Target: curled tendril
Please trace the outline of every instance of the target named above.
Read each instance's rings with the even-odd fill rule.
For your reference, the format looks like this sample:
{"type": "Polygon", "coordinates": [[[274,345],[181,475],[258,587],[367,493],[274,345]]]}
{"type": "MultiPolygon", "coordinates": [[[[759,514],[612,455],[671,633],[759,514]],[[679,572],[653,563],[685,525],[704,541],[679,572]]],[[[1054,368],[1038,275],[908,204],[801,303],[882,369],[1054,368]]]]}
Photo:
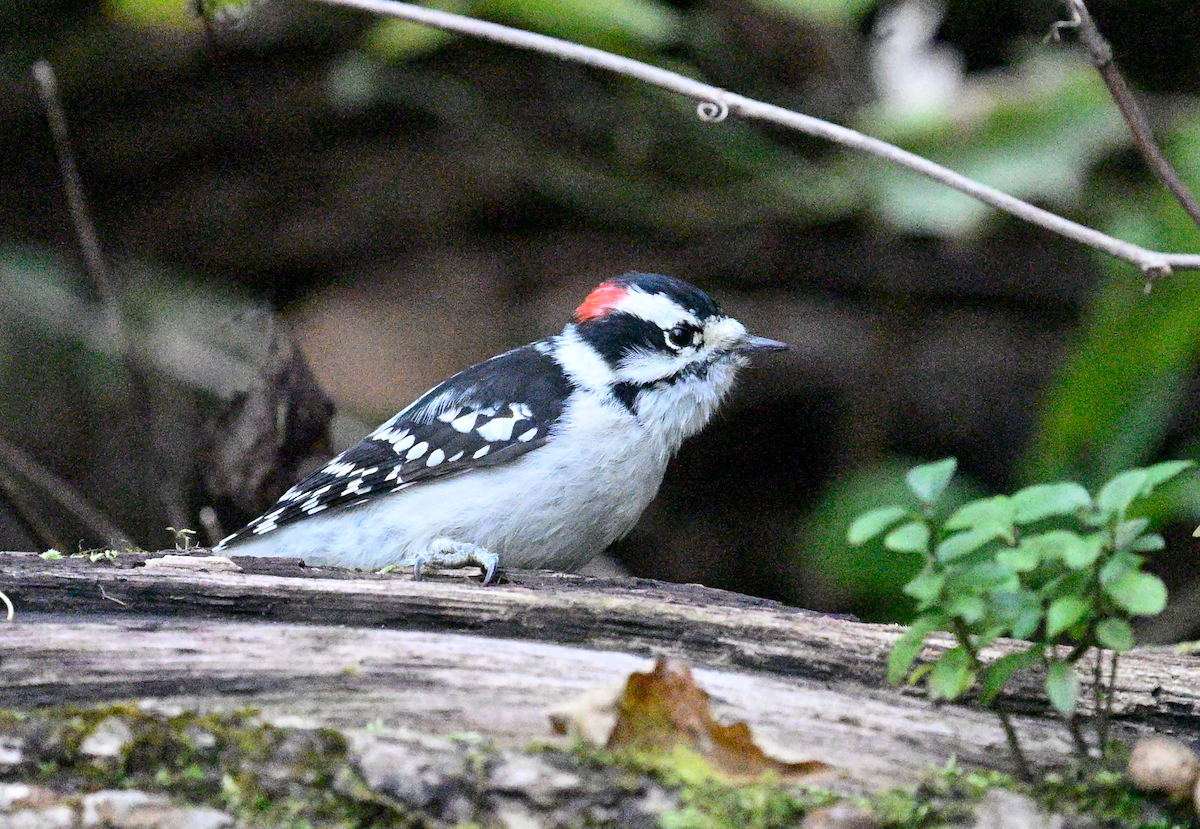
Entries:
{"type": "Polygon", "coordinates": [[[1043,42],[1062,42],[1062,32],[1069,29],[1078,29],[1082,24],[1082,18],[1077,9],[1068,3],[1068,10],[1070,14],[1070,19],[1052,23],[1049,31],[1045,37],[1043,42]]]}
{"type": "Polygon", "coordinates": [[[715,101],[701,101],[697,106],[697,115],[702,121],[711,122],[719,122],[725,120],[729,113],[729,108],[728,104],[721,100],[715,101]]]}

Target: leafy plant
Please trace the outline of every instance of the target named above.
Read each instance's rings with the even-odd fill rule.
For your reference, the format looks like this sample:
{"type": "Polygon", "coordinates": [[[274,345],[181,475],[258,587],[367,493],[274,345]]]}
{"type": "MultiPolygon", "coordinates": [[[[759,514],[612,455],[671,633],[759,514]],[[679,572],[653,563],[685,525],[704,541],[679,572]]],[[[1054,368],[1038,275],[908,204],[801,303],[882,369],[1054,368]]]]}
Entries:
{"type": "Polygon", "coordinates": [[[850,544],[859,545],[880,537],[889,550],[921,556],[924,567],[903,589],[918,602],[918,614],[909,630],[895,642],[887,672],[892,683],[923,681],[933,697],[955,699],[979,685],[979,701],[999,714],[1015,761],[1025,774],[1029,771],[1008,715],[994,706],[1005,684],[1018,671],[1041,666],[1048,700],[1065,719],[1081,755],[1090,751],[1075,719],[1081,687],[1075,665],[1096,649],[1093,689],[1098,741],[1103,751],[1119,653],[1134,647],[1133,617],[1159,614],[1166,605],[1167,589],[1158,577],[1142,570],[1146,554],[1165,547],[1163,536],[1149,531],[1149,520],[1131,516],[1131,507],[1161,484],[1193,465],[1192,461],[1172,461],[1119,473],[1092,495],[1077,482],[1032,485],[1010,496],[1000,495],[969,501],[947,515],[939,507],[958,465],[953,457],[910,469],[905,482],[916,504],[883,506],[860,515],[847,530],[850,544]],[[955,644],[932,661],[913,668],[930,633],[949,632],[955,644]],[[1026,641],[1029,646],[986,660],[982,651],[1003,636],[1026,641]],[[1107,676],[1102,656],[1109,653],[1107,676]]]}

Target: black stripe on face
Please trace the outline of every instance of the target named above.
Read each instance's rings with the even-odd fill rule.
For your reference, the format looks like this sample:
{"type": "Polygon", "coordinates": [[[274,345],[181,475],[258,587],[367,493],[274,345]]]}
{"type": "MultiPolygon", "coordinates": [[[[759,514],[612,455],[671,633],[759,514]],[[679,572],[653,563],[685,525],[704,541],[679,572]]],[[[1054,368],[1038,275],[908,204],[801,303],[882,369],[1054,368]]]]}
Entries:
{"type": "Polygon", "coordinates": [[[693,377],[705,378],[710,368],[710,362],[699,360],[688,364],[673,375],[646,383],[618,382],[612,386],[612,393],[624,407],[632,414],[637,414],[636,404],[640,391],[665,387],[693,377]]]}
{"type": "Polygon", "coordinates": [[[638,395],[642,389],[648,387],[644,385],[625,382],[616,383],[612,388],[613,394],[622,405],[632,414],[636,415],[636,410],[635,406],[638,395]]]}
{"type": "Polygon", "coordinates": [[[659,325],[627,312],[613,311],[605,316],[579,323],[577,329],[584,340],[592,346],[612,369],[616,370],[624,356],[634,350],[653,351],[665,351],[664,332],[659,325]]]}

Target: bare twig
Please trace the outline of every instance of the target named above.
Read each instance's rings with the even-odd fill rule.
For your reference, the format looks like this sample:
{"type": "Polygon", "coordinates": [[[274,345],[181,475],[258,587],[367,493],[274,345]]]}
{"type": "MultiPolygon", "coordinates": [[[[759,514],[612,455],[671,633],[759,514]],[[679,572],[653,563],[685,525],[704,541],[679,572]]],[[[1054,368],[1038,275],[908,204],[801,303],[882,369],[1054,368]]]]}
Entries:
{"type": "Polygon", "coordinates": [[[91,277],[102,302],[111,317],[116,341],[116,352],[123,357],[128,354],[128,339],[119,309],[119,299],[102,253],[94,223],[88,208],[74,153],[71,146],[65,113],[59,97],[57,81],[53,68],[47,60],[38,60],[33,64],[32,69],[54,141],[62,179],[72,219],[82,251],[87,272],[91,277]]]}
{"type": "Polygon", "coordinates": [[[67,552],[71,546],[55,532],[50,523],[42,513],[29,495],[0,460],[0,489],[11,504],[17,517],[34,537],[35,541],[44,548],[52,548],[67,552]]]}
{"type": "Polygon", "coordinates": [[[60,99],[55,72],[48,61],[38,59],[32,68],[54,140],[69,208],[83,254],[87,272],[91,277],[113,332],[117,357],[124,365],[126,388],[130,407],[141,422],[140,434],[145,443],[144,461],[136,467],[146,489],[155,494],[162,505],[170,522],[181,525],[187,521],[183,499],[168,470],[164,468],[163,453],[158,451],[155,415],[138,351],[125,323],[120,293],[109,273],[87,203],[70,139],[66,115],[60,99]]]}
{"type": "Polygon", "coordinates": [[[123,607],[128,607],[128,603],[118,598],[109,595],[105,590],[103,585],[100,585],[100,593],[102,598],[106,600],[111,601],[123,607]]]}
{"type": "Polygon", "coordinates": [[[1151,281],[1168,276],[1176,269],[1200,269],[1200,255],[1156,252],[1115,238],[1042,209],[881,140],[829,122],[729,92],[670,71],[590,47],[481,20],[391,0],[315,0],[324,3],[370,11],[550,55],[634,78],[699,101],[698,114],[704,120],[721,121],[729,114],[776,124],[868,153],[914,171],[1015,216],[1133,264],[1151,281]]]}
{"type": "Polygon", "coordinates": [[[1154,138],[1149,124],[1123,75],[1115,63],[1112,47],[1101,33],[1083,0],[1065,0],[1072,19],[1056,24],[1052,32],[1055,38],[1063,28],[1076,28],[1080,43],[1085,47],[1093,64],[1097,69],[1130,129],[1136,148],[1160,182],[1168,189],[1196,225],[1200,227],[1200,203],[1164,156],[1154,138]]]}
{"type": "Polygon", "coordinates": [[[85,526],[89,531],[117,546],[125,547],[130,546],[129,536],[102,513],[84,500],[65,482],[45,469],[20,449],[0,437],[0,460],[11,470],[44,491],[85,526]]]}

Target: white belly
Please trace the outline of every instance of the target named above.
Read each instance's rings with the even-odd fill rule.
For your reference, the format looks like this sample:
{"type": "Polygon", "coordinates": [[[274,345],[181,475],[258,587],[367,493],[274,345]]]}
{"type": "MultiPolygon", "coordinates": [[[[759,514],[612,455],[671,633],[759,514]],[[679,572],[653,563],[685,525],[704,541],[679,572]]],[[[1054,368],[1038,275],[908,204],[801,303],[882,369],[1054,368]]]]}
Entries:
{"type": "Polygon", "coordinates": [[[435,538],[444,537],[481,546],[499,556],[500,567],[576,570],[631,530],[658,490],[671,452],[626,413],[599,407],[560,427],[586,431],[583,440],[551,441],[506,465],[482,468],[425,483],[351,507],[309,517],[229,547],[230,554],[299,557],[309,563],[364,568],[409,564],[435,538]],[[572,452],[562,448],[564,443],[576,448],[572,452]]]}

